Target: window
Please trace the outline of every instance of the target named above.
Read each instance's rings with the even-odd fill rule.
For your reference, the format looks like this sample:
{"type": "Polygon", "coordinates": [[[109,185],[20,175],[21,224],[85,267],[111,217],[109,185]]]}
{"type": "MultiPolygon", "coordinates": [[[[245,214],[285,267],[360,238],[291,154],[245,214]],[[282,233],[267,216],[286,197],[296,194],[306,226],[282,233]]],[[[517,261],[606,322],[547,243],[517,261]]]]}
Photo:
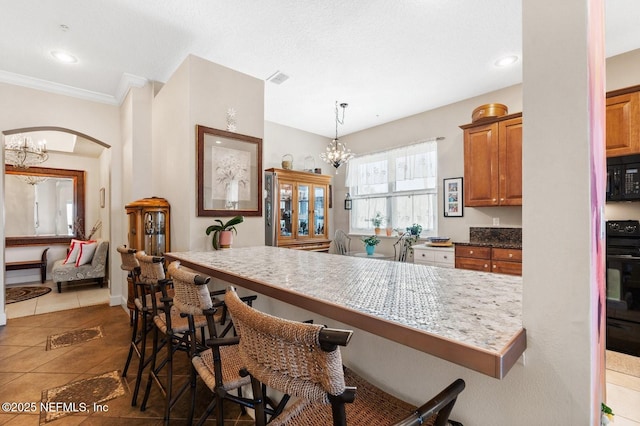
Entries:
{"type": "Polygon", "coordinates": [[[435,235],[437,224],[437,143],[435,139],[377,153],[359,156],[349,161],[346,180],[352,199],[352,209],[350,215],[350,233],[370,233],[374,227],[372,220],[378,212],[386,219],[380,227],[390,227],[403,230],[415,223],[422,225],[424,235],[435,235]]]}

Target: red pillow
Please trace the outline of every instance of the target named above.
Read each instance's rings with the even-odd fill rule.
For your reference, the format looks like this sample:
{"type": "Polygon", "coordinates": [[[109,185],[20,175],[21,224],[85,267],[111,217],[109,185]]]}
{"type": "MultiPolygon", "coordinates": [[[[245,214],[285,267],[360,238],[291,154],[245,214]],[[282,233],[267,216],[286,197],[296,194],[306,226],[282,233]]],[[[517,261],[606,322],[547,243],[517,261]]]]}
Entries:
{"type": "Polygon", "coordinates": [[[71,242],[70,246],[68,250],[68,253],[63,263],[64,264],[68,264],[75,263],[77,259],[81,244],[85,242],[81,240],[72,239],[71,242]]]}
{"type": "Polygon", "coordinates": [[[81,266],[87,264],[91,262],[97,247],[97,242],[93,241],[88,241],[80,244],[80,251],[79,251],[76,263],[76,267],[81,266]]]}
{"type": "Polygon", "coordinates": [[[95,246],[96,240],[91,240],[87,241],[72,239],[70,247],[67,256],[62,264],[75,264],[75,266],[79,266],[86,263],[90,262],[93,256],[93,252],[95,251],[95,246]],[[81,254],[83,251],[83,247],[88,244],[94,244],[93,250],[90,253],[85,250],[85,254],[81,260],[81,254]],[[89,260],[85,261],[88,255],[89,260]],[[85,262],[79,264],[79,260],[80,261],[85,262]]]}

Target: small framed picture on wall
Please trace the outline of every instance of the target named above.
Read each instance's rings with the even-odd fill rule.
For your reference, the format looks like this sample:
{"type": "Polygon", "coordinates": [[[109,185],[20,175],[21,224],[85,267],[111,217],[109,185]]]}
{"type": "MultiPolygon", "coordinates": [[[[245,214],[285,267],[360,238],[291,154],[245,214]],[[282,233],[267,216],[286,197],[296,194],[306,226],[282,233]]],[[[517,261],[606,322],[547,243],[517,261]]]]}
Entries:
{"type": "Polygon", "coordinates": [[[457,178],[449,178],[443,180],[444,213],[445,217],[463,217],[463,180],[462,176],[457,178]]]}

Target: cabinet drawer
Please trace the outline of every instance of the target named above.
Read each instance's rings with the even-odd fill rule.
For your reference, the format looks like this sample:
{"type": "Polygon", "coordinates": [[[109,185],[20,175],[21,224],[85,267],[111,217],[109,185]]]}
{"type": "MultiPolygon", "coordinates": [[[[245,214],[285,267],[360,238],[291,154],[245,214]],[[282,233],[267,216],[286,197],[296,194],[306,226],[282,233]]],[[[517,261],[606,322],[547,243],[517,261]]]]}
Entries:
{"type": "Polygon", "coordinates": [[[492,272],[497,273],[515,275],[522,275],[522,263],[518,262],[498,261],[492,261],[492,272]]]}
{"type": "Polygon", "coordinates": [[[483,259],[487,259],[487,260],[491,258],[491,247],[466,246],[455,246],[455,253],[456,259],[459,257],[472,258],[483,259]]]}
{"type": "Polygon", "coordinates": [[[435,255],[434,251],[414,248],[414,263],[431,263],[435,261],[435,255]]]}
{"type": "Polygon", "coordinates": [[[512,249],[496,248],[492,248],[492,260],[502,261],[517,262],[522,262],[522,249],[512,249]]]}
{"type": "Polygon", "coordinates": [[[453,252],[436,252],[434,257],[434,261],[438,264],[445,264],[453,266],[455,262],[455,257],[453,252]]]}
{"type": "Polygon", "coordinates": [[[455,263],[455,267],[459,269],[466,269],[480,271],[490,272],[490,266],[491,262],[487,259],[463,258],[456,256],[455,263]]]}

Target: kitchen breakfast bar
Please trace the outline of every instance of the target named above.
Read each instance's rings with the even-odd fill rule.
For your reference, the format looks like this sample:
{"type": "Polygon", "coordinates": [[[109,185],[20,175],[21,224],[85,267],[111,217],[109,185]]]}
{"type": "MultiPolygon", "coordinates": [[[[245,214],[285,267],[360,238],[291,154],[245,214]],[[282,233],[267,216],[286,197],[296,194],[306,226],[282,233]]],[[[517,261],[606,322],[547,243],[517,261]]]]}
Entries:
{"type": "Polygon", "coordinates": [[[526,333],[522,326],[522,277],[455,269],[449,269],[393,261],[377,260],[264,246],[213,251],[165,253],[168,262],[178,260],[185,266],[212,277],[343,323],[501,380],[526,349],[526,333]]]}

